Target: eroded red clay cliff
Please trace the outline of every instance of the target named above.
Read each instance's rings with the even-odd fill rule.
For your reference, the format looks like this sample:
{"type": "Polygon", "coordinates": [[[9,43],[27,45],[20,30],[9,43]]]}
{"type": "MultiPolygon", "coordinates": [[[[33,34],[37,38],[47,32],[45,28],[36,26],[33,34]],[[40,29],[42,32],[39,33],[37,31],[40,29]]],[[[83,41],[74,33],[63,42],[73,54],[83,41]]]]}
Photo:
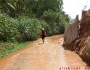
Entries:
{"type": "Polygon", "coordinates": [[[84,58],[86,60],[89,62],[90,62],[90,15],[89,11],[82,11],[82,17],[79,23],[79,20],[77,18],[77,16],[75,20],[76,20],[78,21],[74,21],[74,23],[70,24],[67,28],[64,34],[65,38],[64,36],[65,40],[65,42],[66,46],[70,46],[68,47],[73,51],[74,51],[84,58]],[[67,44],[67,41],[69,41],[69,44],[67,44]],[[75,25],[73,24],[75,23],[75,25]],[[76,33],[78,34],[75,34],[76,33]]]}

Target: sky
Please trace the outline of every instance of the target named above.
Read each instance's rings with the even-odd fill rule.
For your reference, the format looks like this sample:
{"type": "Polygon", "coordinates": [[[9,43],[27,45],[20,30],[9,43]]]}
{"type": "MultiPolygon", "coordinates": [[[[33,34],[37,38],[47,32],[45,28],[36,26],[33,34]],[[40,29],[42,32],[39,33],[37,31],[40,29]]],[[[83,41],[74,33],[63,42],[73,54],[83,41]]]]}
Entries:
{"type": "Polygon", "coordinates": [[[90,0],[63,0],[63,4],[64,2],[63,7],[63,11],[67,12],[65,13],[67,14],[73,19],[77,16],[75,15],[79,15],[79,20],[81,17],[82,10],[86,10],[90,9],[90,0]]]}

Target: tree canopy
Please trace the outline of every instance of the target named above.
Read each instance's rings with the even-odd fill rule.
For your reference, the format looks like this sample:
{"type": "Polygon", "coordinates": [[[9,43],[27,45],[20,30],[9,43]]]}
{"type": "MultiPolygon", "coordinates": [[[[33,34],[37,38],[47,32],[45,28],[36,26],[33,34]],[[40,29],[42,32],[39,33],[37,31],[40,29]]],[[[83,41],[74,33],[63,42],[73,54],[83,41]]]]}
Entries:
{"type": "Polygon", "coordinates": [[[43,26],[46,29],[47,33],[48,36],[57,34],[64,33],[65,27],[68,22],[69,24],[70,19],[68,14],[67,14],[62,10],[63,8],[63,0],[0,0],[0,28],[1,32],[0,30],[0,41],[17,40],[21,41],[30,40],[34,40],[38,38],[39,36],[40,30],[43,26]]]}
{"type": "MultiPolygon", "coordinates": [[[[49,11],[47,10],[50,9],[56,12],[58,12],[62,11],[63,5],[63,1],[61,0],[1,0],[0,2],[0,6],[4,12],[8,13],[13,11],[13,12],[17,14],[20,13],[24,13],[28,15],[29,14],[33,13],[34,16],[34,13],[37,17],[41,17],[39,16],[43,15],[44,10],[45,11],[49,11]]],[[[13,17],[15,15],[14,13],[13,17]]],[[[11,15],[10,13],[9,15],[11,15]]]]}

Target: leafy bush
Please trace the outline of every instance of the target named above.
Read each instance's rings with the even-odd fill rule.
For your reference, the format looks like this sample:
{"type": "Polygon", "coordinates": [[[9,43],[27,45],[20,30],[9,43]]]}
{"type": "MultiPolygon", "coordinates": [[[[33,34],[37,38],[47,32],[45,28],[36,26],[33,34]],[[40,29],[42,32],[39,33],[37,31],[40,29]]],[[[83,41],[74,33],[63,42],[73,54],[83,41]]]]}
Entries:
{"type": "Polygon", "coordinates": [[[40,37],[41,32],[41,28],[45,28],[47,35],[48,36],[55,35],[56,34],[60,34],[64,32],[65,26],[62,22],[62,24],[60,23],[56,23],[52,22],[54,23],[48,23],[50,24],[46,23],[44,22],[46,21],[35,19],[36,18],[32,19],[28,17],[22,16],[16,19],[15,18],[11,18],[5,14],[0,14],[0,41],[17,41],[15,40],[22,41],[28,41],[35,40],[40,37]]]}
{"type": "Polygon", "coordinates": [[[38,38],[40,33],[41,25],[40,26],[40,21],[39,21],[36,19],[31,19],[27,17],[21,17],[18,19],[18,23],[16,24],[18,32],[17,37],[18,40],[21,41],[30,40],[34,40],[38,38]]]}
{"type": "Polygon", "coordinates": [[[5,14],[0,14],[0,40],[3,41],[7,41],[14,40],[14,35],[15,37],[16,31],[15,24],[16,20],[11,18],[5,14]]]}
{"type": "Polygon", "coordinates": [[[60,23],[57,24],[59,32],[59,33],[63,34],[65,30],[66,24],[60,23]]]}
{"type": "Polygon", "coordinates": [[[56,23],[60,22],[60,18],[61,16],[60,12],[55,12],[49,9],[49,10],[44,12],[42,18],[43,19],[47,22],[58,22],[56,23]]]}

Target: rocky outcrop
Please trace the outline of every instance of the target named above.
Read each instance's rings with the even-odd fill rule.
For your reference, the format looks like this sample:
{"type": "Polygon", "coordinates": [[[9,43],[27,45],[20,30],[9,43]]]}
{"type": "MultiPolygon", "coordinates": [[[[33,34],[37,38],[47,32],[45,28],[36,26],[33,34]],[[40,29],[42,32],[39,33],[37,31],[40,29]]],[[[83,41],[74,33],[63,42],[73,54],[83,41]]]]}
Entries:
{"type": "Polygon", "coordinates": [[[74,46],[74,51],[76,49],[77,50],[78,49],[79,50],[84,47],[85,43],[85,42],[90,35],[90,21],[89,14],[85,13],[87,14],[82,15],[82,20],[81,18],[80,26],[79,33],[76,39],[73,41],[72,42],[70,46],[74,46]],[[81,47],[80,48],[80,46],[81,46],[81,47]]]}
{"type": "Polygon", "coordinates": [[[80,54],[82,57],[90,63],[90,35],[86,40],[84,48],[81,49],[80,54]]]}
{"type": "Polygon", "coordinates": [[[77,36],[79,32],[78,33],[79,29],[79,20],[78,15],[77,15],[74,22],[68,25],[64,33],[64,38],[65,44],[66,46],[70,46],[71,42],[76,39],[77,36]]]}
{"type": "Polygon", "coordinates": [[[74,51],[84,58],[86,60],[89,62],[90,62],[90,11],[82,11],[82,17],[79,24],[79,19],[78,22],[77,21],[75,25],[72,24],[68,26],[65,33],[65,38],[64,36],[65,40],[65,44],[67,45],[67,41],[69,41],[69,47],[72,47],[70,48],[73,52],[74,51]],[[69,32],[70,33],[67,32],[68,30],[69,32]]]}

